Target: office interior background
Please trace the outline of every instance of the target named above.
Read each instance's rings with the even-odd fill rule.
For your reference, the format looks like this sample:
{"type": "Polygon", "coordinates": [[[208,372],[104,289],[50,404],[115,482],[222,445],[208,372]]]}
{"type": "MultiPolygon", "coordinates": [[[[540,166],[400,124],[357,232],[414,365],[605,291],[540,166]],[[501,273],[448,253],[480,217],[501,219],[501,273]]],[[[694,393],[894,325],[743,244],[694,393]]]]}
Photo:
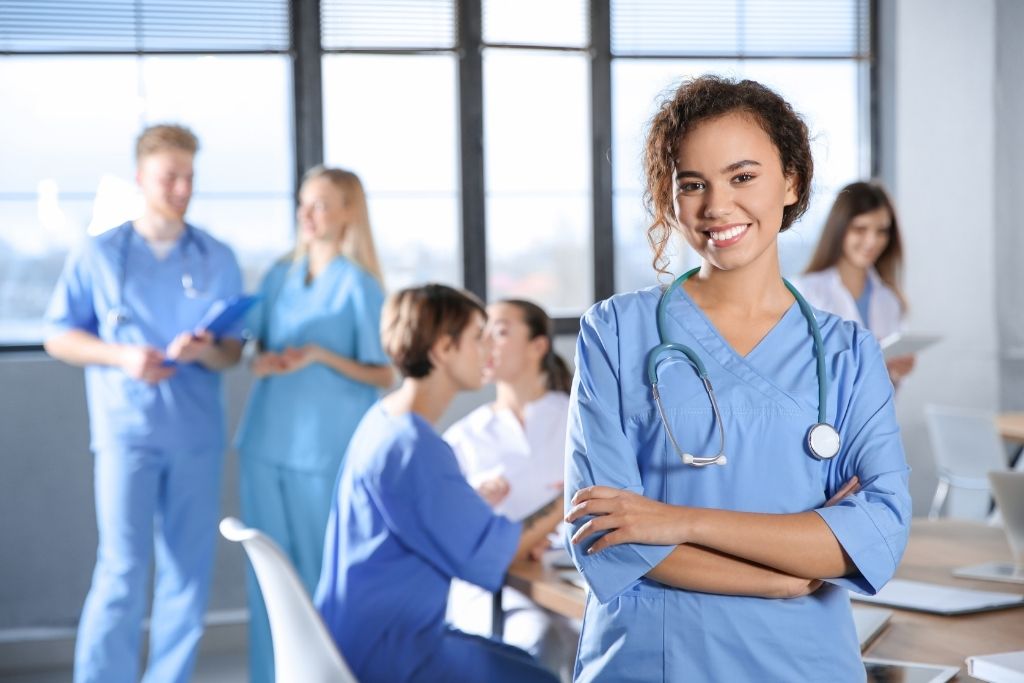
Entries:
{"type": "MultiPolygon", "coordinates": [[[[487,299],[515,296],[536,300],[556,316],[560,350],[571,358],[579,314],[601,297],[657,283],[646,242],[639,159],[643,128],[659,93],[686,76],[709,72],[753,78],[775,87],[805,115],[815,137],[816,179],[811,209],[782,240],[783,273],[794,276],[805,266],[837,189],[858,178],[880,177],[894,194],[904,236],[911,330],[942,335],[942,343],[924,352],[897,397],[917,515],[925,515],[936,481],[922,410],[927,402],[997,411],[1024,409],[1024,240],[1016,198],[1024,184],[1024,3],[1017,0],[726,0],[711,3],[676,0],[127,0],[0,0],[0,544],[0,672],[70,659],[75,625],[96,555],[92,476],[82,373],[44,356],[40,318],[68,249],[137,212],[132,154],[134,137],[144,125],[172,120],[190,125],[201,139],[190,219],[232,245],[252,290],[268,266],[293,244],[295,193],[302,171],[319,162],[355,170],[367,187],[373,229],[389,290],[430,280],[466,287],[487,299]]],[[[208,648],[242,646],[244,560],[239,549],[221,544],[211,600],[208,648]]],[[[241,366],[227,373],[229,416],[233,430],[248,390],[249,372],[241,366]]],[[[222,499],[224,515],[238,512],[235,454],[228,450],[222,499]]],[[[682,247],[672,255],[673,273],[696,262],[682,247]]],[[[459,399],[451,419],[487,397],[485,393],[459,399]]]]}

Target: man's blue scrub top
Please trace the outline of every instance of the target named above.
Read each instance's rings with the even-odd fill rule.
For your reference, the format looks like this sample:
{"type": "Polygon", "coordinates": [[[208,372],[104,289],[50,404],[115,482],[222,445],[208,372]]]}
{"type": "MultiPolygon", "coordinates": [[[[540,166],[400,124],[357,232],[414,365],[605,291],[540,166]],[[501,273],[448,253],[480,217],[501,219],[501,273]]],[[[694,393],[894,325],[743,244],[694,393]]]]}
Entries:
{"type": "MultiPolygon", "coordinates": [[[[91,333],[110,343],[147,345],[163,351],[179,333],[192,330],[216,301],[241,294],[243,279],[231,249],[200,229],[189,225],[165,259],[158,259],[130,222],[90,239],[69,256],[45,314],[51,335],[76,328],[91,333]],[[128,320],[115,324],[109,312],[120,307],[127,315],[128,320]],[[193,297],[187,294],[181,278],[187,273],[193,279],[193,297]]],[[[169,451],[205,451],[224,448],[223,402],[220,375],[196,363],[179,365],[173,377],[154,386],[131,378],[118,367],[94,365],[85,368],[92,450],[121,446],[158,446],[169,451]]],[[[226,336],[240,339],[242,323],[226,336]]]]}
{"type": "MultiPolygon", "coordinates": [[[[312,364],[298,371],[256,379],[235,443],[243,458],[300,471],[324,473],[334,478],[349,441],[364,413],[379,398],[378,388],[358,382],[322,364],[312,364]]],[[[265,350],[277,352],[314,343],[346,358],[368,365],[387,365],[389,361],[380,342],[380,317],[385,295],[375,277],[341,255],[307,286],[308,259],[277,263],[262,281],[261,299],[250,314],[249,327],[265,350]]]]}
{"type": "MultiPolygon", "coordinates": [[[[590,584],[576,668],[576,681],[862,681],[865,676],[849,603],[848,589],[873,594],[891,578],[906,546],[911,514],[907,468],[893,407],[893,390],[876,339],[865,328],[818,311],[830,384],[827,419],[838,428],[843,443],[839,455],[828,462],[813,458],[806,444],[808,428],[818,421],[816,358],[808,324],[795,302],[768,335],[744,358],[735,353],[682,288],[675,290],[667,306],[667,339],[690,346],[702,357],[715,390],[724,423],[727,465],[698,468],[684,464],[670,445],[645,374],[648,351],[659,343],[655,314],[661,290],[652,288],[613,297],[594,306],[582,319],[570,408],[566,480],[567,495],[592,484],[627,489],[671,504],[764,513],[792,513],[814,510],[824,519],[857,568],[851,576],[828,581],[812,595],[788,600],[714,595],[673,588],[644,577],[674,547],[624,544],[587,556],[588,543],[572,547],[574,561],[590,584]],[[853,475],[859,476],[861,490],[831,508],[822,505],[853,475]]],[[[681,447],[700,456],[717,453],[719,436],[708,397],[692,366],[678,353],[659,365],[659,386],[669,421],[681,447]]]]}
{"type": "Polygon", "coordinates": [[[493,591],[499,588],[518,545],[522,525],[495,514],[463,478],[453,451],[428,423],[415,414],[392,417],[379,403],[372,406],[359,425],[345,457],[328,525],[321,578],[314,600],[340,651],[360,680],[405,681],[437,650],[446,629],[445,615],[451,578],[456,577],[493,591]]]}

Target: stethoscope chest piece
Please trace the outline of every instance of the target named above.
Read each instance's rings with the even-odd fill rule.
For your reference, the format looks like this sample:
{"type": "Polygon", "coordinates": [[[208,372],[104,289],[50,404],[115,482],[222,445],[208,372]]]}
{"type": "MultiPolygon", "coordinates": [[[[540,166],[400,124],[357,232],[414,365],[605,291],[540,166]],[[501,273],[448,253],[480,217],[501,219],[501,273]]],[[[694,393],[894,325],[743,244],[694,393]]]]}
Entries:
{"type": "Polygon", "coordinates": [[[841,440],[839,434],[833,426],[827,423],[817,423],[809,429],[807,440],[808,446],[813,456],[821,460],[827,460],[836,456],[839,452],[841,444],[841,440]]]}

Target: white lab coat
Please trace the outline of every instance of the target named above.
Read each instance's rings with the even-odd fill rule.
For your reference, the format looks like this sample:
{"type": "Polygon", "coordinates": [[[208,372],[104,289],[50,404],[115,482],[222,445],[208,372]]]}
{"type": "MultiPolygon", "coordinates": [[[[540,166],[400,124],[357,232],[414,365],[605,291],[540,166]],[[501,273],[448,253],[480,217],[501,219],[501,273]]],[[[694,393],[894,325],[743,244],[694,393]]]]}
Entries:
{"type": "MultiPolygon", "coordinates": [[[[837,268],[833,267],[822,271],[806,274],[794,279],[793,283],[813,307],[865,325],[853,296],[842,282],[837,268]]],[[[871,268],[867,273],[872,285],[869,307],[869,320],[866,325],[879,340],[901,331],[903,327],[904,317],[900,302],[893,290],[883,282],[875,269],[871,268]]]]}

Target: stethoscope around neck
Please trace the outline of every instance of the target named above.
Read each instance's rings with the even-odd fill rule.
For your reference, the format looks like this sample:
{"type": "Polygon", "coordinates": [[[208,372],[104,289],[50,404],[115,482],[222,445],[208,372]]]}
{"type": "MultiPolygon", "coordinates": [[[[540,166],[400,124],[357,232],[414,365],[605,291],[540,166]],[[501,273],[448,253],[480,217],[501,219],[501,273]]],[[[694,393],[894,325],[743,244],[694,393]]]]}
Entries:
{"type": "MultiPolygon", "coordinates": [[[[698,354],[686,345],[666,340],[665,323],[667,303],[671,294],[700,269],[695,268],[678,277],[662,294],[657,309],[657,325],[660,343],[650,350],[647,359],[647,373],[659,414],[671,445],[684,464],[700,467],[714,464],[725,465],[727,461],[724,425],[714,391],[705,366],[698,354]],[[720,446],[717,454],[710,456],[698,456],[682,450],[669,424],[658,386],[658,368],[661,361],[670,353],[679,353],[686,357],[697,373],[708,395],[718,429],[720,446]]],[[[818,411],[817,422],[808,429],[807,444],[812,455],[820,461],[834,458],[840,450],[841,440],[837,431],[827,420],[827,400],[829,384],[826,372],[824,350],[819,325],[812,309],[796,288],[784,279],[784,284],[794,297],[811,331],[816,358],[818,390],[818,411]]]]}
{"type": "MultiPolygon", "coordinates": [[[[128,274],[128,268],[131,244],[135,230],[132,224],[128,223],[121,228],[123,235],[121,245],[119,263],[119,278],[116,305],[107,312],[107,319],[109,324],[115,327],[131,321],[131,316],[129,310],[124,301],[124,297],[128,274]]],[[[204,297],[206,292],[199,289],[188,263],[187,251],[190,243],[198,251],[200,263],[203,273],[204,282],[208,282],[209,268],[206,248],[196,236],[192,227],[185,223],[181,246],[182,270],[181,285],[186,297],[193,299],[204,297]]]]}

